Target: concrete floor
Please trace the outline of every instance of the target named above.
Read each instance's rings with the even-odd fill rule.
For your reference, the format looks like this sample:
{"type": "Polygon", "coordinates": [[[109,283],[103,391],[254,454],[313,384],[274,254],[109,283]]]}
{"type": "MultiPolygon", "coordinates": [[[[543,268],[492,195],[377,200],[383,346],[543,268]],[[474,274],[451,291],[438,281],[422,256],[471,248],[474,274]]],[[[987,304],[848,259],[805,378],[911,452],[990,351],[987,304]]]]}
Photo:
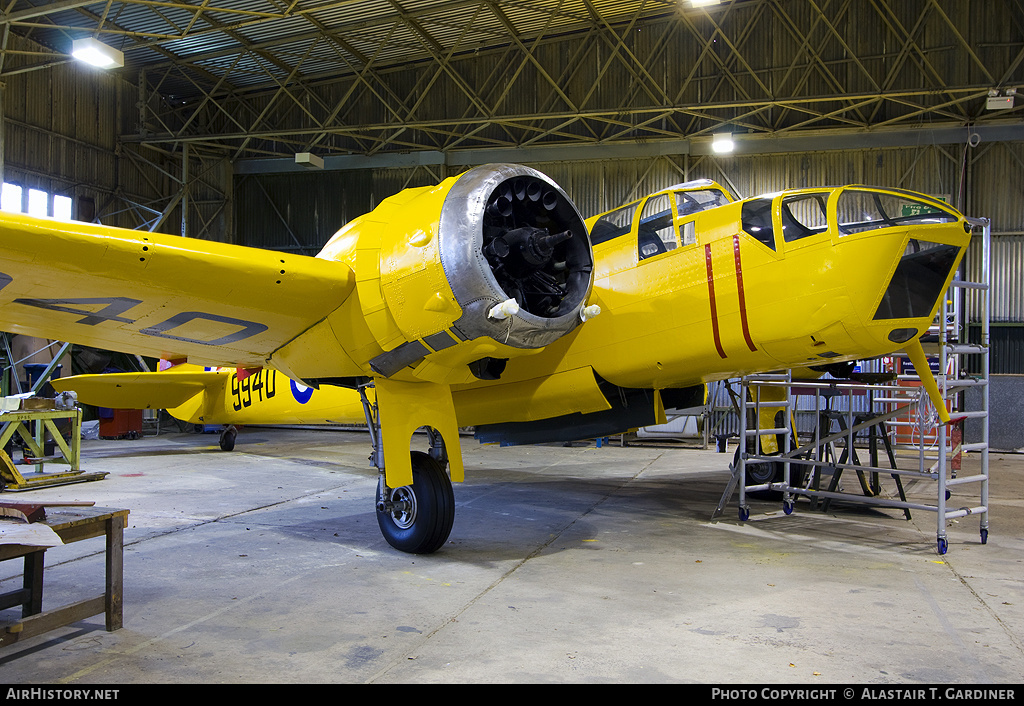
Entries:
{"type": "MultiPolygon", "coordinates": [[[[936,514],[917,510],[910,522],[898,511],[834,505],[826,515],[801,500],[793,516],[782,515],[778,503],[754,502],[750,523],[738,523],[735,497],[722,518],[710,521],[728,479],[728,455],[698,449],[653,447],[489,447],[464,438],[467,482],[456,487],[457,515],[450,542],[434,556],[410,556],[390,550],[379,534],[372,506],[377,474],[367,464],[369,445],[364,433],[250,428],[241,431],[234,453],[220,452],[215,435],[176,434],[137,440],[84,442],[84,469],[110,472],[105,480],[4,496],[11,500],[93,500],[99,505],[131,509],[125,536],[125,628],[105,633],[101,616],[0,649],[0,681],[10,684],[537,682],[854,683],[1020,683],[1024,670],[1024,455],[992,455],[991,538],[982,546],[975,516],[949,524],[949,553],[936,554],[936,514]]],[[[101,538],[48,550],[44,610],[93,594],[104,578],[101,538]]],[[[20,561],[0,564],[0,592],[20,586],[20,561]]],[[[910,492],[934,503],[934,484],[910,492]]],[[[0,620],[18,617],[14,609],[0,612],[0,620]]]]}

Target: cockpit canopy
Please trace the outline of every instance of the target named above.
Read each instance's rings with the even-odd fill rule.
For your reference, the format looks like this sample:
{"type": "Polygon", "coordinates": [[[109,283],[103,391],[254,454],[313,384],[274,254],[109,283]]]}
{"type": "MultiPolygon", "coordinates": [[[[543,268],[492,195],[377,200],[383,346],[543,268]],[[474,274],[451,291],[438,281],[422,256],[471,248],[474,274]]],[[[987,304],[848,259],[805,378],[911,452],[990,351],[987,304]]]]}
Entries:
{"type": "MultiPolygon", "coordinates": [[[[745,200],[737,204],[741,230],[774,252],[782,249],[784,245],[829,232],[839,238],[886,228],[957,222],[962,217],[947,204],[922,194],[895,189],[863,186],[813,188],[773,193],[745,200]]],[[[641,261],[697,242],[696,221],[698,214],[734,203],[732,195],[718,183],[705,179],[678,184],[589,219],[591,243],[596,246],[635,232],[637,259],[641,261]]]]}
{"type": "Polygon", "coordinates": [[[711,180],[703,179],[675,185],[643,199],[637,200],[599,216],[590,225],[592,245],[596,245],[624,235],[631,231],[639,208],[638,238],[639,258],[642,259],[696,242],[696,235],[692,219],[687,220],[688,216],[733,202],[733,198],[723,187],[711,180]],[[678,224],[678,241],[674,224],[678,224]]]}
{"type": "MultiPolygon", "coordinates": [[[[838,188],[783,194],[779,206],[783,242],[792,242],[826,231],[828,227],[828,201],[836,192],[836,221],[839,237],[877,229],[910,225],[956,222],[960,218],[950,207],[922,195],[894,190],[878,190],[867,187],[838,188]]],[[[776,247],[773,206],[780,195],[774,194],[751,199],[743,203],[741,218],[743,230],[774,251],[776,247]]]]}
{"type": "MultiPolygon", "coordinates": [[[[917,226],[956,223],[962,218],[955,210],[940,201],[921,194],[873,187],[854,186],[772,194],[744,201],[741,206],[741,228],[748,234],[773,251],[783,243],[792,243],[828,231],[830,222],[834,224],[833,236],[839,239],[876,230],[914,228],[874,315],[874,320],[918,318],[930,313],[960,253],[960,246],[920,238],[928,229],[918,230],[917,226]]],[[[899,329],[893,333],[912,331],[917,330],[899,329]]],[[[906,341],[889,336],[895,342],[906,341]]]]}

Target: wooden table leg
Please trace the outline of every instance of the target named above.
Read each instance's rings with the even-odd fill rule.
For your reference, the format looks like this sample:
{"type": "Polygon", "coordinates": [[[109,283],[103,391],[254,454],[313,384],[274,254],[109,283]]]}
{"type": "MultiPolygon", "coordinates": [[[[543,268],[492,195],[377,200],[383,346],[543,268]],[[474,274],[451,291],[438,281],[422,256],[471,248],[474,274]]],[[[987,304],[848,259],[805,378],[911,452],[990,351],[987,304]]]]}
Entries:
{"type": "Polygon", "coordinates": [[[42,611],[43,578],[44,570],[44,562],[45,550],[38,550],[25,555],[24,560],[23,589],[27,592],[26,601],[22,606],[22,617],[38,614],[42,611]]]}
{"type": "Polygon", "coordinates": [[[105,604],[106,630],[111,631],[119,629],[123,626],[123,531],[125,527],[125,519],[121,516],[115,516],[107,520],[106,535],[106,571],[105,604]]]}

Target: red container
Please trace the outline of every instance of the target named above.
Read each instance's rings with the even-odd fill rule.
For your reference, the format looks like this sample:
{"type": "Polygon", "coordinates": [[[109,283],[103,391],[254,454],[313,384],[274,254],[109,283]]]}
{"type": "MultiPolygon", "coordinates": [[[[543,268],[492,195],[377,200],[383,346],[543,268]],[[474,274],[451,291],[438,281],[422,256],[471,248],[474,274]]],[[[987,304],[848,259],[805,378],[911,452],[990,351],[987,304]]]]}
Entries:
{"type": "Polygon", "coordinates": [[[119,409],[101,409],[99,415],[99,437],[106,439],[135,438],[141,437],[143,410],[119,409]]]}

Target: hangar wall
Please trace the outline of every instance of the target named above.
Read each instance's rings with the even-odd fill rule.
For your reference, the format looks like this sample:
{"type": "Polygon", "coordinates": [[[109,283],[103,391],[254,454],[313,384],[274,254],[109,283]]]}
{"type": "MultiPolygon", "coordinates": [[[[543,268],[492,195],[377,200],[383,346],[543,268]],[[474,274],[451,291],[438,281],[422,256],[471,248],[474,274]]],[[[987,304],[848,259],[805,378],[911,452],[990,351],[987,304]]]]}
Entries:
{"type": "MultiPolygon", "coordinates": [[[[30,60],[25,58],[19,68],[16,54],[4,66],[6,78],[3,93],[4,138],[3,143],[4,180],[25,187],[76,197],[81,205],[102,203],[118,186],[116,143],[118,128],[123,118],[124,82],[109,76],[90,76],[90,72],[71,65],[18,73],[18,69],[30,66],[30,60]]],[[[8,40],[15,50],[30,51],[37,47],[34,43],[12,35],[8,40]]]]}
{"type": "MultiPolygon", "coordinates": [[[[645,194],[689,179],[710,178],[724,184],[740,198],[789,188],[850,183],[865,183],[905,188],[941,196],[954,203],[967,200],[961,189],[961,156],[941,147],[921,147],[827,152],[741,155],[726,157],[703,155],[681,155],[631,159],[547,162],[530,164],[561,184],[585,217],[608,210],[645,194]]],[[[318,248],[339,227],[404,187],[429,185],[461,170],[441,166],[359,171],[329,171],[236,177],[235,193],[240,241],[262,247],[295,247],[295,242],[281,229],[284,204],[303,204],[288,212],[288,223],[317,238],[307,245],[318,248]],[[274,205],[260,208],[259,202],[272,193],[274,205]]],[[[993,228],[1024,231],[1024,212],[1003,209],[1006,225],[993,228]]]]}
{"type": "MultiPolygon", "coordinates": [[[[6,39],[9,52],[2,65],[4,86],[0,92],[0,110],[3,120],[0,166],[3,181],[74,198],[77,218],[88,221],[98,218],[104,223],[129,228],[148,226],[155,218],[162,216],[160,231],[179,233],[182,212],[174,199],[180,190],[181,157],[161,149],[123,142],[120,136],[136,132],[141,112],[140,101],[162,101],[154,92],[140,93],[138,85],[124,79],[122,75],[91,68],[71,59],[39,65],[38,44],[12,33],[6,39]]],[[[230,183],[230,170],[218,176],[218,181],[230,183]]]]}

